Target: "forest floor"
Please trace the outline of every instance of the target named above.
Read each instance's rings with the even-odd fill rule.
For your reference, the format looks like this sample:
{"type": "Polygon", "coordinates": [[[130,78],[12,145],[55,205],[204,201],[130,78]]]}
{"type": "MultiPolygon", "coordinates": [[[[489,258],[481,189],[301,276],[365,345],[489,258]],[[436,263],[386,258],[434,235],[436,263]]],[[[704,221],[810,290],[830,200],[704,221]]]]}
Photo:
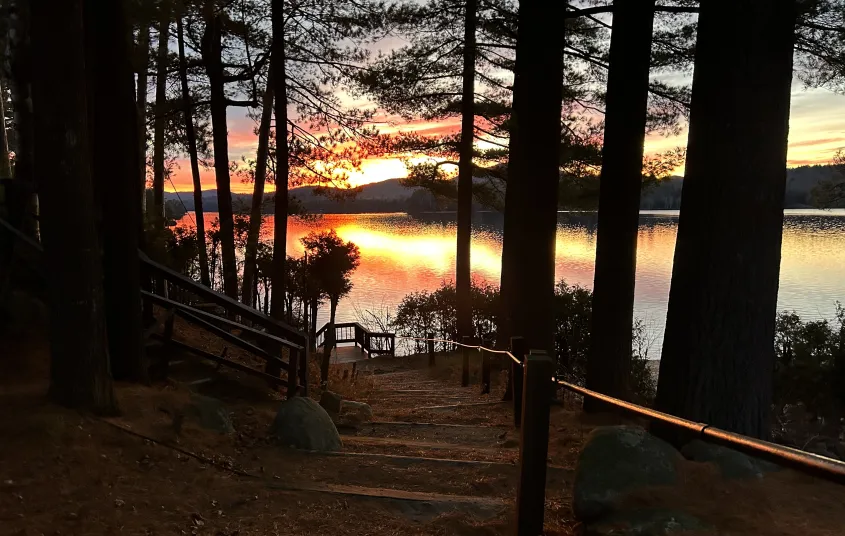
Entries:
{"type": "MultiPolygon", "coordinates": [[[[374,422],[340,427],[344,450],[330,455],[289,450],[271,444],[265,436],[281,399],[259,381],[190,358],[174,366],[170,381],[152,386],[116,385],[121,416],[101,418],[57,407],[45,398],[49,363],[47,346],[37,335],[0,341],[0,535],[196,534],[217,536],[276,535],[411,535],[474,536],[512,535],[519,438],[512,426],[512,406],[500,402],[506,375],[496,363],[491,395],[480,395],[477,373],[481,360],[473,354],[471,386],[460,388],[458,356],[438,356],[436,368],[427,368],[427,357],[377,358],[359,364],[353,377],[350,364],[334,365],[329,386],[347,399],[368,402],[374,410],[374,422]],[[235,434],[221,435],[204,429],[187,419],[177,432],[173,416],[190,401],[192,391],[220,399],[232,413],[235,434]]],[[[845,490],[786,470],[757,481],[725,481],[699,463],[683,468],[683,492],[656,488],[634,498],[645,505],[678,506],[718,528],[709,534],[802,535],[841,535],[845,520],[845,490]]],[[[584,439],[595,425],[616,422],[614,417],[587,418],[565,407],[553,407],[546,509],[546,535],[579,534],[570,506],[575,462],[584,439]]],[[[219,353],[222,343],[177,323],[176,337],[219,353]]]]}

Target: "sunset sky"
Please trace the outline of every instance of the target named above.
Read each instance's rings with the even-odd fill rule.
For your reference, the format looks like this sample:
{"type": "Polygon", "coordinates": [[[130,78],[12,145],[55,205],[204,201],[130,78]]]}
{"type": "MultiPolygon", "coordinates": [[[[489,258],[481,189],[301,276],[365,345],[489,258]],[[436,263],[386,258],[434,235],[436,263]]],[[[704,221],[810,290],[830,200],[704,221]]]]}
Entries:
{"type": "MultiPolygon", "coordinates": [[[[805,90],[797,81],[793,87],[788,159],[790,167],[812,164],[821,164],[829,162],[838,148],[845,147],[845,97],[823,89],[805,90]]],[[[230,108],[228,125],[230,160],[240,161],[243,156],[254,158],[257,145],[257,138],[254,133],[255,124],[241,108],[230,108]]],[[[398,159],[376,158],[365,161],[360,172],[352,175],[349,181],[353,186],[405,176],[405,165],[398,159]]],[[[405,130],[431,135],[455,132],[459,130],[460,119],[456,117],[438,123],[418,122],[407,124],[380,124],[381,131],[405,130]]],[[[653,154],[686,144],[686,131],[676,137],[649,136],[646,141],[646,154],[653,154]]],[[[176,190],[187,191],[192,189],[190,166],[186,158],[177,161],[178,167],[174,170],[172,178],[176,190]]],[[[204,189],[215,189],[214,170],[201,168],[201,176],[204,189]]],[[[242,183],[233,175],[232,191],[237,192],[251,192],[253,185],[242,183]]],[[[167,190],[172,191],[173,187],[167,183],[167,190]]]]}

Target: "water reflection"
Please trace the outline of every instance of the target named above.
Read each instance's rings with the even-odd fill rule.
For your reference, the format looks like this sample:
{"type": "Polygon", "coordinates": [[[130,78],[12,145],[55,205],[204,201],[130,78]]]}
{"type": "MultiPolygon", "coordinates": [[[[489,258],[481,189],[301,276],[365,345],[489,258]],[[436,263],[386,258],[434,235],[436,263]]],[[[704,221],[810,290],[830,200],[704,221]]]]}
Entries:
{"type": "MultiPolygon", "coordinates": [[[[435,289],[441,282],[454,280],[455,246],[455,223],[453,214],[414,217],[404,214],[376,214],[372,215],[326,215],[312,221],[289,220],[287,252],[295,256],[302,256],[303,249],[299,240],[310,231],[334,228],[343,239],[355,242],[361,250],[362,262],[353,277],[354,291],[339,305],[338,316],[341,321],[356,320],[355,308],[372,309],[387,306],[394,309],[404,295],[414,291],[435,289]]],[[[845,301],[845,210],[834,211],[786,211],[779,299],[779,309],[793,309],[806,318],[831,318],[837,300],[845,301]]],[[[641,213],[639,237],[635,313],[646,322],[654,340],[652,356],[659,353],[668,297],[677,227],[677,211],[656,211],[641,213]]],[[[596,216],[591,213],[560,213],[557,232],[556,275],[572,284],[592,287],[595,250],[596,216]]],[[[498,284],[502,238],[502,216],[495,213],[478,213],[473,223],[472,261],[473,278],[498,284]]],[[[269,216],[262,227],[262,239],[272,240],[273,217],[269,216]]],[[[217,214],[207,214],[209,223],[217,214]]]]}

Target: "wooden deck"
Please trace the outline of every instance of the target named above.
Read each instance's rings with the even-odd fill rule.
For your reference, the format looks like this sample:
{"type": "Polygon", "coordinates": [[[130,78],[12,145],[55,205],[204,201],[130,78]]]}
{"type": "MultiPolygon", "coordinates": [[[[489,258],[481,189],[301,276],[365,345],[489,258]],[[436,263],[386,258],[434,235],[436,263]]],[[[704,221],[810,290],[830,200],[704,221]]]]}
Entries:
{"type": "Polygon", "coordinates": [[[345,344],[338,345],[332,352],[331,364],[344,363],[351,363],[359,361],[367,361],[367,356],[361,348],[349,343],[343,343],[345,344]]]}

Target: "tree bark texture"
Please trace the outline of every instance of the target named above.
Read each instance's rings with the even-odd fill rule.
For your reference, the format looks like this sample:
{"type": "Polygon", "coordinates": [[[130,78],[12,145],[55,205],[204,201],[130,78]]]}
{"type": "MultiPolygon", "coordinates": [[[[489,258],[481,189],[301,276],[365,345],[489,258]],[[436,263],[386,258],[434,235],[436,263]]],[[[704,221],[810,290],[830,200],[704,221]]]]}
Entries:
{"type": "Polygon", "coordinates": [[[283,0],[272,0],[272,27],[273,43],[271,51],[274,69],[273,84],[275,99],[276,139],[276,172],[274,210],[274,238],[272,268],[272,295],[270,309],[270,316],[282,321],[285,297],[286,253],[287,237],[289,155],[286,74],[286,59],[284,37],[284,27],[283,0]]]}
{"type": "Polygon", "coordinates": [[[270,134],[273,111],[273,82],[271,73],[262,101],[262,113],[259,125],[258,146],[256,156],[256,164],[254,178],[254,189],[252,198],[248,233],[245,250],[244,271],[242,286],[242,302],[250,306],[253,300],[253,291],[257,270],[257,252],[260,236],[260,230],[262,218],[263,195],[266,181],[270,134]]]}
{"type": "Polygon", "coordinates": [[[515,207],[509,207],[509,216],[517,219],[518,235],[512,236],[513,258],[508,302],[512,332],[525,338],[528,349],[539,349],[554,355],[554,318],[553,305],[555,278],[554,268],[557,219],[562,91],[563,77],[562,60],[563,26],[560,22],[563,15],[563,4],[543,2],[539,0],[525,0],[519,3],[519,35],[517,41],[512,126],[517,135],[511,143],[510,159],[515,161],[517,174],[509,177],[509,183],[519,180],[521,193],[515,207]]]}
{"type": "MultiPolygon", "coordinates": [[[[645,131],[647,114],[651,43],[655,0],[615,0],[606,103],[604,141],[600,182],[596,261],[592,309],[591,352],[588,364],[587,384],[588,388],[619,398],[630,399],[628,385],[632,352],[632,339],[637,240],[645,131]]],[[[599,409],[600,405],[585,399],[585,409],[599,409]]]]}
{"type": "Polygon", "coordinates": [[[795,15],[793,0],[738,0],[731,5],[732,15],[726,18],[715,3],[701,3],[693,83],[687,161],[656,404],[660,410],[761,439],[768,435],[774,356],[773,343],[780,266],[795,15]]]}
{"type": "Polygon", "coordinates": [[[143,352],[139,261],[138,261],[140,202],[136,180],[137,160],[137,119],[132,61],[131,36],[123,2],[101,4],[95,0],[85,0],[86,44],[88,48],[86,72],[88,82],[89,110],[92,154],[96,155],[91,166],[95,196],[101,217],[100,236],[102,240],[105,310],[109,348],[113,376],[117,379],[143,382],[148,379],[146,358],[143,352]]]}
{"type": "Polygon", "coordinates": [[[106,342],[101,263],[95,224],[94,196],[90,170],[87,117],[82,0],[43,0],[32,4],[32,55],[34,64],[40,67],[33,72],[33,103],[35,114],[35,155],[35,171],[39,178],[39,192],[42,210],[42,233],[46,265],[50,267],[47,280],[50,310],[51,378],[50,397],[62,405],[112,413],[116,408],[106,342]]]}
{"type": "Polygon", "coordinates": [[[465,0],[465,26],[463,60],[463,82],[461,111],[462,117],[458,182],[456,270],[457,317],[458,336],[473,336],[471,289],[471,235],[472,213],[474,116],[475,49],[477,17],[477,0],[465,0]]]}
{"type": "Polygon", "coordinates": [[[196,132],[193,117],[193,103],[187,77],[187,64],[185,54],[183,21],[180,14],[177,18],[177,33],[179,60],[179,69],[181,90],[184,107],[184,116],[188,146],[188,150],[192,174],[196,227],[198,243],[198,253],[201,283],[206,286],[211,287],[209,268],[208,254],[206,243],[202,190],[200,175],[196,132]]]}

